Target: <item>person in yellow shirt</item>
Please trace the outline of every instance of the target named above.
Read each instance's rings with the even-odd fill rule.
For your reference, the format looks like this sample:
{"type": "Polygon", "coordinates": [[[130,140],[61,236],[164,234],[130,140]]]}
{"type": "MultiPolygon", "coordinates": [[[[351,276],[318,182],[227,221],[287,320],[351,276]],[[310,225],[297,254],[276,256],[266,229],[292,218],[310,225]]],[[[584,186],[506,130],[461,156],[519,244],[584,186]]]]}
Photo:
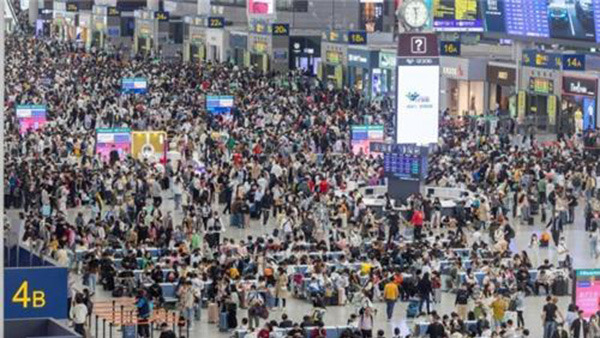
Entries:
{"type": "Polygon", "coordinates": [[[395,304],[399,296],[399,291],[398,286],[393,279],[390,279],[385,286],[383,292],[384,299],[386,303],[386,310],[388,322],[392,319],[395,304]]]}
{"type": "Polygon", "coordinates": [[[495,299],[494,300],[490,305],[492,312],[494,325],[497,327],[501,326],[504,320],[505,315],[506,311],[508,308],[508,303],[501,294],[497,294],[495,299]]]}

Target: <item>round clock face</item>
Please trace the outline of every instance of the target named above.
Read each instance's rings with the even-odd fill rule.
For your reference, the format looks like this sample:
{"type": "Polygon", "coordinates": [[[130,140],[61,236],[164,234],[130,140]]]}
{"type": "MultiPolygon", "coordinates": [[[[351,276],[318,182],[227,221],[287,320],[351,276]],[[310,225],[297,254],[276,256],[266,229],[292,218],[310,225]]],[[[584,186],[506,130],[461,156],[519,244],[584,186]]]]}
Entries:
{"type": "Polygon", "coordinates": [[[425,3],[418,1],[414,1],[406,4],[403,15],[405,22],[410,26],[414,28],[419,28],[425,25],[429,17],[428,9],[425,3]]]}

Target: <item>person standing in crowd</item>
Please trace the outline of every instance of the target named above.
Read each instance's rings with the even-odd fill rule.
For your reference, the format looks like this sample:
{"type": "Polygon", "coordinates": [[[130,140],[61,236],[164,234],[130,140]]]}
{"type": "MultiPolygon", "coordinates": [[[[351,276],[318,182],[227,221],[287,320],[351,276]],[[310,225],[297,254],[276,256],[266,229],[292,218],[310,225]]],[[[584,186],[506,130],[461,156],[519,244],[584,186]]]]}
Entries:
{"type": "Polygon", "coordinates": [[[151,317],[152,313],[152,303],[148,300],[145,290],[140,290],[136,298],[137,317],[138,325],[138,329],[137,329],[139,337],[146,338],[150,337],[150,325],[149,321],[151,317]]]}
{"type": "Polygon", "coordinates": [[[423,211],[418,208],[413,208],[412,212],[411,223],[411,224],[413,228],[413,236],[415,241],[419,241],[421,239],[421,235],[423,230],[424,222],[424,216],[423,211]]]}
{"type": "Polygon", "coordinates": [[[288,276],[283,268],[279,268],[278,271],[275,288],[275,305],[281,309],[285,309],[287,304],[288,290],[288,276]]]}
{"type": "Polygon", "coordinates": [[[399,291],[398,286],[392,278],[385,284],[383,292],[383,297],[386,303],[386,311],[388,323],[392,318],[395,304],[399,296],[399,291]]]}
{"type": "Polygon", "coordinates": [[[588,324],[584,318],[583,317],[583,311],[579,310],[577,316],[577,317],[570,325],[570,327],[571,337],[576,338],[583,338],[587,337],[588,328],[588,324]]]}
{"type": "Polygon", "coordinates": [[[557,302],[555,298],[551,296],[546,296],[546,303],[543,307],[542,312],[542,318],[544,326],[543,334],[543,338],[554,338],[553,334],[557,331],[558,321],[559,316],[562,322],[564,318],[556,303],[557,302]]]}
{"type": "Polygon", "coordinates": [[[363,338],[373,338],[374,319],[373,311],[371,307],[365,307],[360,310],[359,315],[359,324],[358,326],[363,338]]]}
{"type": "Polygon", "coordinates": [[[470,294],[467,286],[464,282],[460,288],[457,292],[455,302],[457,313],[462,320],[466,320],[467,319],[468,309],[468,305],[470,294]]]}
{"type": "Polygon", "coordinates": [[[433,291],[432,284],[428,272],[425,272],[418,282],[417,287],[419,298],[419,312],[421,312],[424,304],[428,315],[431,311],[430,306],[431,298],[433,291]]]}
{"type": "Polygon", "coordinates": [[[74,331],[84,336],[86,335],[86,327],[85,329],[86,324],[89,314],[87,305],[84,302],[83,295],[78,293],[75,297],[75,305],[71,307],[71,311],[70,316],[72,319],[74,326],[74,331]]]}

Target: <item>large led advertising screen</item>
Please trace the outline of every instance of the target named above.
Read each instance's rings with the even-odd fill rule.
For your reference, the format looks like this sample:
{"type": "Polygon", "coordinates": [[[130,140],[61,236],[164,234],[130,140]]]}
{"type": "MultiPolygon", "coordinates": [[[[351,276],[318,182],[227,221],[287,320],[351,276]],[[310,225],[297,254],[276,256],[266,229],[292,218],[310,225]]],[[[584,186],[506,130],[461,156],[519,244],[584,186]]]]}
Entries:
{"type": "Polygon", "coordinates": [[[438,65],[398,65],[397,88],[397,100],[396,143],[411,143],[422,145],[437,143],[438,137],[439,82],[440,71],[438,65]],[[419,82],[414,80],[419,78],[419,82]]]}
{"type": "Polygon", "coordinates": [[[575,305],[583,312],[585,318],[589,318],[593,314],[600,310],[600,269],[582,269],[580,270],[575,270],[574,291],[573,293],[575,305]]]}
{"type": "Polygon", "coordinates": [[[480,6],[479,0],[434,0],[433,5],[433,24],[435,29],[439,31],[451,31],[474,32],[479,32],[483,31],[483,27],[482,12],[480,6]]]}
{"type": "Polygon", "coordinates": [[[16,113],[17,119],[19,123],[19,131],[21,135],[23,135],[31,131],[36,131],[42,129],[47,122],[46,111],[47,109],[45,105],[17,105],[16,109],[16,113]]]}
{"type": "Polygon", "coordinates": [[[360,30],[364,30],[368,33],[380,32],[383,31],[383,22],[384,0],[360,0],[360,30]]]}
{"type": "Polygon", "coordinates": [[[370,154],[370,146],[371,142],[382,142],[385,138],[383,125],[351,125],[351,140],[352,152],[355,154],[360,154],[361,152],[366,155],[370,154]]]}
{"type": "Polygon", "coordinates": [[[96,143],[96,153],[99,154],[102,160],[107,161],[111,159],[112,154],[118,155],[119,159],[122,159],[130,153],[131,147],[131,131],[127,128],[100,128],[96,130],[97,134],[96,143]]]}

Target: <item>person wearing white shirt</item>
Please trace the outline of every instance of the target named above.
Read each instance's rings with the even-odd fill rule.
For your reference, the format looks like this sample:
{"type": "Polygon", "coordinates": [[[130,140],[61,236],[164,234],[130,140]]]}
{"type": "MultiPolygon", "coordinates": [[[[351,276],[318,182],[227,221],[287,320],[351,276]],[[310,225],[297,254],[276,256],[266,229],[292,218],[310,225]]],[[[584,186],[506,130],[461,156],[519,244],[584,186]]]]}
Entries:
{"type": "Polygon", "coordinates": [[[74,324],[74,330],[78,333],[85,336],[85,325],[88,315],[88,307],[84,304],[83,297],[79,293],[75,298],[76,305],[71,308],[71,317],[74,324]]]}

